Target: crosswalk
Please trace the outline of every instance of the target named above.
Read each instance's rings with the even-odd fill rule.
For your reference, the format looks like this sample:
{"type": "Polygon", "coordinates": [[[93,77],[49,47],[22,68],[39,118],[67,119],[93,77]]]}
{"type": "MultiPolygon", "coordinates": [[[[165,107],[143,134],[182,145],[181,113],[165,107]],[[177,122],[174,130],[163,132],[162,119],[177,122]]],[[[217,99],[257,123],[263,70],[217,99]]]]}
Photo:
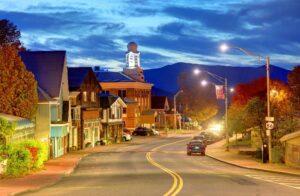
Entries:
{"type": "Polygon", "coordinates": [[[245,176],[256,179],[264,181],[278,184],[289,187],[297,189],[300,189],[300,178],[295,176],[287,176],[272,174],[246,174],[245,176]]]}

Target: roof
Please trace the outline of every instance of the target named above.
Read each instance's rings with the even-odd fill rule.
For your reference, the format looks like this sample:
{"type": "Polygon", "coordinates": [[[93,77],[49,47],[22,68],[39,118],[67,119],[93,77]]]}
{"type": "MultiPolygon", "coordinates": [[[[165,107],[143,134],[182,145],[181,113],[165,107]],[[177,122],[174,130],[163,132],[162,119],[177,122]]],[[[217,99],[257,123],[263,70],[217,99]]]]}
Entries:
{"type": "Polygon", "coordinates": [[[138,102],[133,99],[131,99],[129,98],[125,97],[121,99],[127,104],[137,103],[138,102]]]}
{"type": "Polygon", "coordinates": [[[48,101],[46,102],[51,101],[56,101],[50,97],[39,85],[37,88],[39,101],[41,102],[48,101]]]}
{"type": "Polygon", "coordinates": [[[111,107],[112,104],[119,100],[119,102],[120,100],[122,104],[125,108],[126,106],[126,105],[124,101],[119,97],[114,95],[101,93],[99,94],[98,95],[100,99],[100,107],[106,109],[110,107],[111,107]]]}
{"type": "Polygon", "coordinates": [[[152,96],[151,99],[151,108],[154,109],[165,109],[165,103],[166,105],[167,97],[165,96],[152,96]]]}
{"type": "Polygon", "coordinates": [[[4,119],[10,123],[14,123],[16,127],[14,128],[17,130],[28,128],[30,128],[34,127],[34,123],[27,119],[20,117],[12,115],[1,113],[0,114],[0,118],[4,119]]]}
{"type": "MultiPolygon", "coordinates": [[[[63,70],[65,63],[66,55],[66,51],[23,51],[19,53],[19,54],[27,69],[33,73],[38,83],[38,86],[42,89],[52,98],[59,97],[62,79],[63,70]]],[[[43,97],[38,96],[41,98],[43,97]]]]}
{"type": "Polygon", "coordinates": [[[80,88],[80,87],[84,80],[87,75],[90,71],[93,72],[92,68],[90,67],[68,67],[68,77],[69,89],[76,89],[80,88]]]}
{"type": "Polygon", "coordinates": [[[133,79],[120,72],[101,71],[95,73],[97,78],[98,82],[136,82],[133,79]]]}
{"type": "Polygon", "coordinates": [[[296,131],[289,134],[285,135],[282,137],[280,139],[281,142],[284,142],[288,140],[293,139],[297,137],[300,137],[300,130],[298,131],[296,131]]]}

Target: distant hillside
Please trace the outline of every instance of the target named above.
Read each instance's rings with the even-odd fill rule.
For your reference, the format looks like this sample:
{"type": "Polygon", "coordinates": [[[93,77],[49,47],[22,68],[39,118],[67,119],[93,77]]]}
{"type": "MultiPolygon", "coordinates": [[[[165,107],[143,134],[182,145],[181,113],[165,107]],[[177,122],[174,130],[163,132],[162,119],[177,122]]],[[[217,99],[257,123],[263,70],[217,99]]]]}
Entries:
{"type": "MultiPolygon", "coordinates": [[[[185,63],[175,63],[177,64],[168,65],[160,68],[144,70],[145,77],[147,81],[154,84],[156,94],[159,94],[159,92],[164,92],[164,94],[167,92],[172,94],[178,90],[177,78],[181,72],[190,72],[192,77],[193,71],[196,68],[203,69],[223,77],[227,77],[229,85],[233,87],[240,83],[244,83],[249,82],[260,77],[264,77],[266,73],[265,66],[255,67],[240,67],[222,66],[216,65],[216,66],[185,63]]],[[[287,74],[291,71],[275,66],[271,65],[271,78],[281,80],[287,83],[287,74]]]]}

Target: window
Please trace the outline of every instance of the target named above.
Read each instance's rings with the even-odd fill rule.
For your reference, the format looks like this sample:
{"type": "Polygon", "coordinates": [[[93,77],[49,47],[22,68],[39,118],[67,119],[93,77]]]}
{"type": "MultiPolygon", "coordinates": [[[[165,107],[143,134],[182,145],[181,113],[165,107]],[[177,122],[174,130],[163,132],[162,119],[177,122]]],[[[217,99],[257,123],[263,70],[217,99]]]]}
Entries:
{"type": "Polygon", "coordinates": [[[127,111],[126,108],[123,108],[123,114],[126,114],[127,111]]]}
{"type": "Polygon", "coordinates": [[[91,101],[94,102],[96,101],[95,92],[91,92],[91,101]]]}
{"type": "Polygon", "coordinates": [[[126,90],[118,90],[118,96],[122,98],[125,98],[126,96],[126,90]]]}
{"type": "Polygon", "coordinates": [[[83,93],[83,101],[86,102],[87,102],[87,92],[85,90],[83,93]]]}
{"type": "Polygon", "coordinates": [[[107,94],[107,95],[111,93],[107,90],[102,91],[103,94],[107,94]]]}

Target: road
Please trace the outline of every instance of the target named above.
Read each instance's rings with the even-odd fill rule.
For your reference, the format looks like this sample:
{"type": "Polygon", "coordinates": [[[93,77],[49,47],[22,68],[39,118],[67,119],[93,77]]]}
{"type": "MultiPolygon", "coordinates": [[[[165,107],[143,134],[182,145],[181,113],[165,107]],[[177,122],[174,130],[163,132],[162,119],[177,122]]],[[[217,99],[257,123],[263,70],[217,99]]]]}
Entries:
{"type": "Polygon", "coordinates": [[[230,196],[237,195],[279,195],[300,196],[300,177],[250,170],[237,167],[220,162],[206,156],[187,156],[185,151],[186,143],[189,138],[181,138],[142,139],[145,142],[133,142],[131,146],[120,148],[119,150],[93,154],[83,159],[78,166],[72,175],[63,178],[56,184],[38,191],[30,192],[25,195],[114,195],[140,195],[144,196],[163,195],[226,195],[230,196]]]}

